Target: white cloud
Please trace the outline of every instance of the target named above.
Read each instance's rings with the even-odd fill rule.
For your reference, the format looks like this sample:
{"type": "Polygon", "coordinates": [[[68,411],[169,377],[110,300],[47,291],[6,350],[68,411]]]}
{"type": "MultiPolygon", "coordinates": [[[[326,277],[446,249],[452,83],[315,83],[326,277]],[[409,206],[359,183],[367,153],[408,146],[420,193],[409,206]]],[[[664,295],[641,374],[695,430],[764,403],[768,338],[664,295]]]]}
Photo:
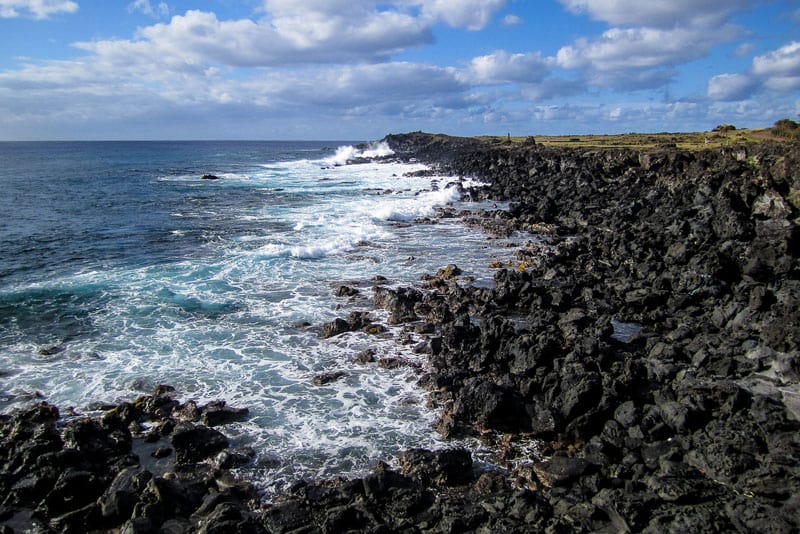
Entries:
{"type": "Polygon", "coordinates": [[[679,65],[708,56],[715,46],[741,38],[747,33],[744,29],[727,21],[735,12],[753,4],[753,0],[651,0],[647,2],[636,0],[559,0],[567,9],[575,13],[587,13],[594,18],[614,25],[595,38],[578,38],[572,44],[564,46],[556,53],[558,67],[580,72],[590,85],[626,90],[662,87],[673,79],[679,65]]]}
{"type": "MultiPolygon", "coordinates": [[[[280,65],[384,60],[399,51],[433,42],[432,25],[441,22],[470,29],[478,29],[486,26],[494,12],[505,4],[505,0],[396,0],[392,2],[380,2],[373,0],[311,0],[301,3],[291,0],[264,0],[262,19],[219,20],[214,13],[193,10],[175,16],[168,22],[152,25],[139,30],[134,40],[123,39],[75,43],[77,47],[104,57],[145,56],[164,67],[181,69],[201,65],[219,65],[235,67],[263,67],[280,65]]],[[[169,8],[162,2],[157,10],[149,0],[137,0],[129,5],[129,9],[153,15],[165,13],[169,8]]]]}
{"type": "Polygon", "coordinates": [[[738,57],[743,57],[748,55],[753,52],[756,46],[751,43],[742,43],[736,47],[734,51],[734,55],[738,57]]]}
{"type": "Polygon", "coordinates": [[[280,24],[285,20],[297,19],[298,25],[310,16],[318,22],[324,18],[332,18],[344,16],[353,20],[358,21],[378,13],[390,13],[407,15],[427,26],[442,22],[454,27],[465,28],[471,30],[480,30],[487,26],[495,12],[504,7],[506,0],[391,0],[382,2],[378,0],[307,0],[301,3],[294,0],[263,0],[263,10],[272,18],[273,23],[280,24]]]}
{"type": "Polygon", "coordinates": [[[567,9],[576,14],[588,13],[592,18],[616,25],[640,25],[667,28],[679,25],[697,25],[709,27],[725,18],[731,13],[761,2],[750,0],[583,0],[559,0],[567,9]]]}
{"type": "Polygon", "coordinates": [[[346,13],[331,17],[309,14],[304,18],[283,17],[279,19],[255,21],[244,19],[225,21],[217,19],[216,14],[198,11],[189,11],[182,15],[174,16],[169,23],[156,24],[139,30],[136,40],[112,40],[75,43],[76,47],[122,63],[127,55],[135,61],[143,55],[166,67],[180,69],[196,66],[221,65],[236,67],[269,66],[304,63],[343,62],[384,58],[395,51],[429,42],[431,38],[429,30],[417,20],[407,15],[391,12],[374,13],[365,18],[355,19],[348,17],[346,13]]]}
{"type": "Polygon", "coordinates": [[[129,4],[127,9],[131,13],[138,11],[146,15],[153,17],[168,17],[170,12],[168,4],[161,2],[155,7],[151,4],[149,0],[136,0],[129,4]]]}
{"type": "Polygon", "coordinates": [[[711,99],[717,101],[727,101],[742,100],[750,96],[756,87],[755,81],[749,76],[742,74],[721,74],[713,77],[709,80],[707,88],[707,96],[711,99]]]}
{"type": "Polygon", "coordinates": [[[488,55],[476,57],[472,59],[467,70],[463,75],[464,79],[474,84],[484,84],[489,85],[511,83],[534,83],[539,82],[547,76],[553,63],[552,59],[545,58],[539,53],[524,53],[512,54],[501,50],[488,55]]]}
{"type": "Polygon", "coordinates": [[[512,14],[507,14],[502,20],[502,24],[507,27],[511,27],[516,26],[522,23],[524,21],[519,16],[512,14]]]}
{"type": "Polygon", "coordinates": [[[466,28],[470,30],[479,30],[487,26],[494,12],[505,6],[505,0],[418,0],[413,3],[420,4],[423,15],[443,21],[452,26],[466,28]]]}
{"type": "MultiPolygon", "coordinates": [[[[494,6],[484,3],[483,9],[466,16],[472,2],[432,2],[426,15],[420,2],[392,4],[398,9],[377,8],[377,3],[364,0],[310,0],[298,8],[295,2],[271,0],[262,19],[219,20],[215,14],[192,10],[166,21],[139,29],[133,38],[73,43],[86,54],[70,60],[42,61],[0,73],[0,123],[57,121],[81,123],[93,117],[95,121],[129,120],[133,117],[161,117],[179,110],[207,109],[209,113],[228,114],[238,109],[284,116],[304,114],[351,117],[359,113],[396,113],[405,116],[428,117],[473,106],[468,83],[456,69],[416,63],[382,62],[395,51],[431,41],[431,24],[446,20],[470,27],[482,22],[494,6]]],[[[130,2],[129,7],[147,14],[158,12],[153,2],[130,2]]],[[[510,58],[505,67],[510,69],[516,62],[510,58]]]]}
{"type": "Polygon", "coordinates": [[[753,58],[752,73],[763,79],[763,84],[766,89],[781,93],[789,93],[800,90],[800,42],[793,41],[775,50],[753,58]]]}
{"type": "Polygon", "coordinates": [[[800,76],[800,42],[791,42],[776,50],[760,56],[753,58],[753,73],[770,77],[775,76],[800,76]]]}
{"type": "Polygon", "coordinates": [[[707,92],[708,97],[717,101],[740,101],[748,98],[758,90],[767,90],[779,93],[789,93],[800,90],[800,42],[790,42],[777,49],[755,57],[752,61],[752,67],[747,73],[731,74],[723,74],[713,77],[709,82],[707,92]]]}
{"type": "Polygon", "coordinates": [[[50,15],[60,13],[75,13],[79,8],[78,3],[68,0],[0,0],[0,18],[13,18],[21,16],[30,16],[36,19],[47,19],[50,15]]]}
{"type": "Polygon", "coordinates": [[[18,116],[31,120],[71,120],[91,116],[103,119],[156,116],[179,109],[188,111],[200,107],[212,114],[242,108],[254,113],[267,112],[285,115],[305,113],[345,116],[365,107],[383,110],[394,108],[407,113],[415,109],[462,108],[469,105],[464,96],[467,87],[457,79],[455,70],[417,63],[397,62],[349,66],[273,69],[243,80],[227,79],[225,70],[193,68],[180,72],[166,70],[145,60],[129,64],[124,69],[110,61],[50,61],[41,65],[30,65],[20,71],[0,73],[0,115],[6,122],[18,116]]]}
{"type": "Polygon", "coordinates": [[[545,79],[538,83],[525,85],[520,88],[520,94],[524,100],[531,102],[537,102],[557,98],[563,98],[576,95],[586,90],[584,82],[553,77],[545,79]]]}
{"type": "Polygon", "coordinates": [[[739,31],[733,26],[723,26],[713,30],[698,30],[686,28],[663,29],[642,27],[625,29],[613,28],[606,31],[596,40],[578,39],[573,44],[561,48],[558,52],[556,58],[559,67],[572,70],[584,70],[589,73],[589,77],[608,86],[623,87],[633,78],[657,80],[663,82],[654,70],[676,65],[705,56],[714,45],[720,42],[734,38],[739,31]]]}
{"type": "MultiPolygon", "coordinates": [[[[625,90],[663,87],[674,78],[680,65],[706,57],[719,45],[731,42],[746,35],[746,30],[730,22],[732,16],[738,12],[769,0],[647,0],[559,0],[570,12],[587,15],[613,25],[596,38],[582,37],[561,48],[556,55],[558,67],[579,72],[590,85],[625,90]]],[[[733,79],[720,78],[709,86],[709,94],[719,98],[728,98],[744,90],[740,80],[738,89],[732,88],[733,79]]],[[[744,44],[737,49],[738,54],[748,54],[751,49],[744,44]]]]}
{"type": "MultiPolygon", "coordinates": [[[[721,122],[762,121],[787,108],[783,103],[736,101],[756,92],[770,90],[790,94],[800,88],[796,42],[757,57],[748,73],[719,75],[709,80],[703,108],[689,102],[657,103],[661,95],[640,95],[644,103],[630,102],[632,89],[663,87],[673,79],[680,64],[706,56],[713,47],[744,35],[742,29],[730,23],[732,13],[744,5],[743,0],[692,2],[693,12],[687,1],[635,3],[628,1],[562,0],[564,5],[615,25],[602,33],[566,42],[553,58],[534,51],[493,51],[451,67],[390,60],[396,52],[430,44],[437,24],[475,30],[491,25],[521,23],[519,17],[497,15],[509,2],[500,0],[261,0],[262,9],[252,18],[223,19],[211,12],[190,11],[142,28],[129,38],[75,43],[80,52],[70,60],[32,62],[17,69],[0,71],[0,132],[18,132],[36,125],[46,133],[51,122],[66,131],[89,132],[88,124],[103,124],[111,132],[115,124],[155,125],[157,136],[186,136],[187,129],[161,130],[161,126],[225,123],[235,132],[238,124],[258,138],[261,125],[318,125],[335,136],[344,123],[377,125],[382,135],[388,128],[449,128],[442,120],[474,125],[483,134],[487,126],[513,130],[537,120],[551,128],[577,131],[706,129],[721,122]],[[569,102],[568,97],[581,94],[602,105],[538,105],[569,102]],[[628,92],[621,98],[604,87],[628,92]],[[765,111],[760,117],[753,109],[759,106],[765,111]]],[[[155,17],[168,15],[169,6],[157,0],[125,0],[129,10],[155,17]]],[[[0,0],[1,6],[33,17],[32,2],[0,0]]],[[[272,137],[293,135],[279,129],[272,137]]],[[[67,2],[48,2],[51,7],[67,2]]]]}

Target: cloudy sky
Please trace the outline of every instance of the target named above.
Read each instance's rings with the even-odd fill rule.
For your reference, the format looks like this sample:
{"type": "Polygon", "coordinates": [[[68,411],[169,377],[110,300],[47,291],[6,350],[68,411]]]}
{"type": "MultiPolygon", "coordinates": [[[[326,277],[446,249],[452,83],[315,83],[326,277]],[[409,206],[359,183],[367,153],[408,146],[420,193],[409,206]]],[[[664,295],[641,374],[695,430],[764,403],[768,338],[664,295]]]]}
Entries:
{"type": "Polygon", "coordinates": [[[758,128],[800,113],[800,2],[793,0],[133,0],[0,0],[0,139],[377,139],[390,132],[422,130],[464,135],[489,134],[503,135],[644,132],[708,130],[721,123],[758,128]]]}

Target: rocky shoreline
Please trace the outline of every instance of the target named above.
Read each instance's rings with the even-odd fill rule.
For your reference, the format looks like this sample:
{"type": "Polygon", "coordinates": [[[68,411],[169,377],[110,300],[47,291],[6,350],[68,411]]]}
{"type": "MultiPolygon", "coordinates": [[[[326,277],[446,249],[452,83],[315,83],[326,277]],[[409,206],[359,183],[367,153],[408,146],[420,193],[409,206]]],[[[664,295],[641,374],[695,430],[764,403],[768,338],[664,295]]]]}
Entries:
{"type": "MultiPolygon", "coordinates": [[[[229,469],[249,461],[248,451],[228,450],[226,437],[210,427],[244,413],[218,403],[202,407],[174,400],[169,387],[109,410],[100,419],[63,418],[47,403],[1,418],[0,532],[34,520],[43,531],[216,532],[533,532],[792,532],[800,529],[800,273],[798,219],[800,212],[800,145],[768,143],[703,151],[555,148],[415,133],[386,136],[397,157],[430,163],[438,173],[478,178],[489,185],[464,192],[475,199],[511,201],[510,209],[457,214],[493,236],[525,235],[510,265],[497,265],[493,288],[476,287],[449,265],[414,288],[375,287],[371,304],[388,312],[388,323],[403,326],[430,363],[420,381],[443,414],[437,428],[445,436],[476,435],[499,450],[497,466],[477,465],[467,450],[405,451],[394,468],[381,463],[364,479],[300,482],[266,506],[260,505],[250,485],[234,478],[229,469]]],[[[325,327],[326,336],[373,325],[362,310],[325,327]]]]}

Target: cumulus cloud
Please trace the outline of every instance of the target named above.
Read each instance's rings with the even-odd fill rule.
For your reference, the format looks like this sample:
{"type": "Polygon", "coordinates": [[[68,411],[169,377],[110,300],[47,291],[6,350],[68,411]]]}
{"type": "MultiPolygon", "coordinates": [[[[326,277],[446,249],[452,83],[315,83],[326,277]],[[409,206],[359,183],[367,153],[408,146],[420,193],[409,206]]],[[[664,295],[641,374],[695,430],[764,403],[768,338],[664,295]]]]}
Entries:
{"type": "Polygon", "coordinates": [[[73,13],[77,11],[79,7],[77,3],[69,0],[0,0],[0,18],[13,18],[21,16],[28,16],[37,19],[47,19],[50,15],[60,13],[73,13]]]}
{"type": "Polygon", "coordinates": [[[729,22],[731,16],[739,10],[752,5],[752,0],[654,0],[647,2],[636,0],[559,0],[572,13],[585,13],[596,19],[615,25],[594,38],[579,37],[572,44],[564,46],[556,53],[558,67],[580,72],[591,85],[620,89],[655,88],[669,83],[679,65],[705,57],[718,45],[736,40],[746,34],[744,29],[729,22]]]}
{"type": "Polygon", "coordinates": [[[505,0],[421,0],[417,2],[421,7],[423,14],[433,18],[442,20],[451,26],[466,28],[470,30],[478,30],[484,28],[489,22],[493,13],[505,5],[505,0]]]}
{"type": "Polygon", "coordinates": [[[129,13],[133,13],[134,11],[138,11],[146,15],[153,17],[167,17],[170,12],[168,4],[161,2],[155,7],[151,4],[149,0],[136,0],[129,4],[127,9],[129,13]]]}
{"type": "Polygon", "coordinates": [[[491,54],[473,58],[463,76],[465,80],[478,85],[483,84],[490,85],[512,83],[534,83],[539,82],[547,76],[553,63],[552,59],[545,58],[539,53],[522,53],[512,54],[501,50],[491,54]]]}
{"type": "MultiPolygon", "coordinates": [[[[131,39],[110,39],[72,43],[84,54],[70,60],[42,61],[24,65],[19,69],[0,72],[0,114],[5,122],[60,120],[80,122],[92,116],[109,120],[139,116],[160,116],[176,110],[208,109],[210,113],[227,113],[239,108],[274,114],[300,113],[315,109],[321,114],[346,116],[369,110],[383,113],[392,110],[405,116],[428,116],[477,105],[470,92],[470,83],[458,69],[415,63],[388,61],[394,52],[431,42],[433,24],[444,23],[474,29],[488,23],[493,12],[503,6],[505,1],[443,0],[402,0],[387,3],[364,0],[308,0],[301,4],[286,0],[266,0],[260,18],[221,20],[214,13],[192,10],[163,22],[140,28],[131,39]]],[[[153,1],[136,0],[128,3],[129,9],[153,16],[165,13],[168,7],[159,8],[153,1]]],[[[504,65],[498,65],[493,74],[512,76],[515,68],[537,65],[508,55],[504,65]]]]}
{"type": "Polygon", "coordinates": [[[585,85],[582,81],[551,77],[534,84],[528,84],[521,87],[520,94],[524,100],[532,102],[538,102],[558,98],[563,98],[582,93],[586,89],[585,85]]]}
{"type": "Polygon", "coordinates": [[[392,13],[408,15],[416,19],[421,23],[428,26],[436,23],[443,22],[451,26],[475,30],[480,30],[487,26],[495,12],[504,7],[506,0],[391,0],[387,1],[365,0],[307,0],[301,3],[291,0],[264,0],[263,9],[276,25],[296,18],[300,23],[310,15],[317,20],[345,15],[357,21],[378,13],[392,13]]]}
{"type": "Polygon", "coordinates": [[[714,30],[699,31],[687,28],[660,29],[656,28],[613,28],[606,31],[596,40],[581,38],[572,44],[561,48],[557,53],[556,60],[560,68],[586,71],[589,78],[598,85],[617,87],[625,87],[633,81],[638,80],[640,86],[657,86],[669,80],[662,75],[671,71],[663,69],[705,56],[714,45],[722,41],[729,40],[738,35],[738,30],[731,26],[723,26],[714,30]]]}
{"type": "Polygon", "coordinates": [[[396,62],[345,66],[272,69],[242,80],[230,79],[223,70],[211,68],[188,69],[176,75],[146,61],[132,63],[123,68],[117,68],[116,64],[81,60],[68,60],[28,66],[21,71],[0,73],[0,115],[7,121],[15,117],[77,120],[82,114],[100,116],[106,119],[125,118],[142,114],[160,115],[176,109],[190,110],[199,107],[218,114],[223,109],[249,108],[254,114],[260,111],[282,114],[318,112],[329,114],[347,115],[366,107],[412,109],[457,108],[469,105],[464,96],[467,86],[458,79],[454,70],[420,63],[396,62]]]}
{"type": "Polygon", "coordinates": [[[765,77],[764,84],[766,88],[782,93],[788,93],[793,91],[800,90],[800,42],[791,42],[774,51],[753,58],[753,72],[757,75],[765,77]]]}
{"type": "Polygon", "coordinates": [[[751,77],[741,74],[722,74],[713,77],[708,81],[707,94],[710,99],[717,101],[726,101],[741,100],[750,96],[757,85],[751,77]]]}
{"type": "Polygon", "coordinates": [[[333,17],[307,15],[305,19],[285,17],[279,19],[255,21],[249,19],[219,20],[213,12],[189,11],[182,15],[174,16],[169,23],[160,23],[140,29],[135,40],[111,40],[75,43],[76,47],[104,57],[140,56],[145,55],[152,61],[177,67],[197,65],[221,65],[235,67],[250,67],[308,63],[343,62],[384,58],[396,51],[430,41],[432,37],[428,28],[409,15],[391,12],[372,13],[369,17],[354,20],[345,12],[333,17]]]}
{"type": "Polygon", "coordinates": [[[790,42],[777,49],[753,58],[751,69],[745,73],[732,74],[728,73],[716,76],[709,81],[707,92],[709,98],[716,101],[734,101],[743,100],[749,97],[758,90],[767,90],[779,93],[789,93],[800,90],[800,42],[790,42]]]}
{"type": "Polygon", "coordinates": [[[502,18],[502,24],[507,27],[511,27],[516,26],[522,23],[524,21],[518,16],[513,14],[509,14],[502,18]]]}
{"type": "Polygon", "coordinates": [[[776,50],[760,56],[753,58],[753,73],[766,76],[796,76],[800,75],[800,42],[791,42],[776,50]]]}
{"type": "MultiPolygon", "coordinates": [[[[150,61],[181,69],[193,65],[220,65],[234,67],[264,67],[278,65],[386,60],[394,53],[433,42],[431,27],[439,22],[474,30],[486,26],[494,12],[504,6],[506,0],[396,0],[392,2],[378,2],[374,0],[311,0],[301,3],[290,0],[264,0],[262,19],[219,20],[214,13],[194,10],[175,16],[168,22],[153,25],[140,29],[134,38],[75,43],[77,47],[104,57],[131,55],[148,56],[150,61]]],[[[129,5],[129,9],[153,15],[167,13],[168,7],[162,2],[157,8],[148,0],[137,0],[129,5]]]]}
{"type": "Polygon", "coordinates": [[[559,0],[570,11],[577,14],[585,13],[596,19],[616,25],[639,25],[665,28],[680,25],[697,25],[709,27],[736,11],[750,6],[759,1],[747,0],[649,0],[645,2],[638,0],[559,0]]]}

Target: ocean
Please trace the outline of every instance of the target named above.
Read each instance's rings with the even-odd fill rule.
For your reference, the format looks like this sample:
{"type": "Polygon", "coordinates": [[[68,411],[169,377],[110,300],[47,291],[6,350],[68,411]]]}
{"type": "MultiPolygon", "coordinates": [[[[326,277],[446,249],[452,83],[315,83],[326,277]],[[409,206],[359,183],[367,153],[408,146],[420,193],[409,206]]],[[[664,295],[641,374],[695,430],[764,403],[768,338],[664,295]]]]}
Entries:
{"type": "Polygon", "coordinates": [[[431,221],[437,207],[474,208],[461,202],[457,177],[405,176],[425,166],[395,162],[343,165],[350,157],[391,154],[387,146],[373,143],[365,153],[342,142],[41,142],[0,144],[0,411],[6,412],[43,399],[60,407],[63,414],[93,414],[98,404],[130,401],[162,384],[173,385],[180,400],[225,400],[230,406],[250,408],[249,419],[222,427],[235,447],[252,447],[257,453],[250,475],[267,495],[300,478],[361,475],[380,459],[391,460],[405,448],[445,446],[432,427],[436,417],[418,383],[418,373],[409,366],[392,369],[353,361],[358,352],[372,348],[378,357],[400,357],[424,365],[426,359],[397,341],[399,326],[379,335],[355,332],[324,340],[321,325],[354,310],[369,310],[384,325],[387,317],[370,304],[372,280],[381,275],[392,285],[409,285],[453,262],[482,283],[491,283],[490,261],[508,259],[509,248],[452,218],[431,221]],[[316,375],[343,371],[344,377],[324,385],[314,384],[316,375]],[[335,296],[341,284],[359,289],[359,297],[335,296]],[[219,180],[202,180],[204,174],[217,175],[219,180]]]}

